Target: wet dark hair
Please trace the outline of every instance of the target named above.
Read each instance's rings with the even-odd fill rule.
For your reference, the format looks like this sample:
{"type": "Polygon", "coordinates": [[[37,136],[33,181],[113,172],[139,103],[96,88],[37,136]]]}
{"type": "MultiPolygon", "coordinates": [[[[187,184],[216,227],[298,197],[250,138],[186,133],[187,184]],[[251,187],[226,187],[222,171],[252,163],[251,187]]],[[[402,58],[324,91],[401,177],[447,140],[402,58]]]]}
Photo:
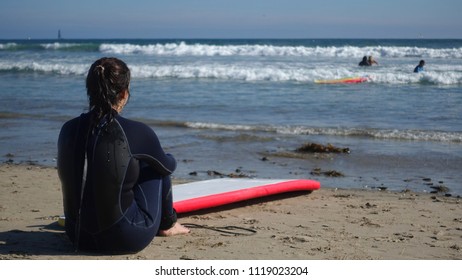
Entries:
{"type": "Polygon", "coordinates": [[[106,116],[110,122],[115,117],[115,112],[112,108],[113,106],[118,104],[122,98],[124,90],[129,90],[130,76],[130,71],[126,63],[119,59],[113,58],[103,57],[94,62],[89,69],[86,80],[87,95],[89,99],[89,110],[93,110],[95,113],[95,118],[94,122],[97,122],[106,116]]]}

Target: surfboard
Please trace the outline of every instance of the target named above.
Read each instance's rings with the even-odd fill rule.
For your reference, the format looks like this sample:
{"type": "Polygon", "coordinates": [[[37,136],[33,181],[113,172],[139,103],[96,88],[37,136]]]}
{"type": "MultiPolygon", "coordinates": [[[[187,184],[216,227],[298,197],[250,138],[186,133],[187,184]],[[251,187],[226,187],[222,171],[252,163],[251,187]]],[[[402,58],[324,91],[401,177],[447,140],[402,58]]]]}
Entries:
{"type": "Polygon", "coordinates": [[[318,84],[335,84],[344,83],[348,84],[355,83],[362,83],[368,81],[368,77],[366,76],[359,76],[357,77],[350,77],[338,79],[322,80],[315,80],[314,82],[318,84]]]}
{"type": "Polygon", "coordinates": [[[282,193],[304,191],[312,191],[320,188],[320,183],[316,181],[304,179],[286,180],[256,179],[246,179],[222,178],[195,182],[177,185],[173,186],[173,197],[174,201],[173,206],[178,213],[185,213],[229,204],[246,200],[268,196],[282,193]]]}

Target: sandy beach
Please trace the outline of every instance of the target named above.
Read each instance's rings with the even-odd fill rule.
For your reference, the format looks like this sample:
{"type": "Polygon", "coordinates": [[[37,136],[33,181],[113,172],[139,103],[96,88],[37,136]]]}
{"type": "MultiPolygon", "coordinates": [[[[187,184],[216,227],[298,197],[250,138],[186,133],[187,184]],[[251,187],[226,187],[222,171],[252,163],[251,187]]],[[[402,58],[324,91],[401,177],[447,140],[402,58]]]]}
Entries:
{"type": "MultiPolygon", "coordinates": [[[[343,189],[339,186],[322,186],[320,190],[309,193],[296,193],[255,200],[180,216],[179,221],[185,224],[193,224],[190,235],[171,237],[156,237],[148,247],[137,254],[109,256],[81,252],[75,253],[62,228],[56,223],[62,211],[62,199],[59,179],[55,168],[21,164],[1,164],[0,171],[0,259],[53,259],[88,260],[106,259],[110,260],[145,259],[149,260],[160,259],[167,260],[190,259],[196,260],[215,259],[241,260],[246,259],[273,260],[277,259],[312,260],[367,260],[371,259],[386,260],[455,260],[462,259],[462,210],[460,197],[447,197],[441,194],[343,189]]],[[[175,184],[180,184],[180,180],[174,180],[175,184]]]]}

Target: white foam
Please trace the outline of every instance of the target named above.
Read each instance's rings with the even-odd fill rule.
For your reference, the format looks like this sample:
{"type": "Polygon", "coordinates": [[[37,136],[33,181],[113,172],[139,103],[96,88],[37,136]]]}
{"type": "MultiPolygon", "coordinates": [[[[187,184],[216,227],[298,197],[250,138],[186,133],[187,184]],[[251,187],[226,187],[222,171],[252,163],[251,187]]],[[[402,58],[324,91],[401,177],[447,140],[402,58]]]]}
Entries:
{"type": "Polygon", "coordinates": [[[250,131],[275,132],[279,134],[292,135],[320,135],[343,136],[349,136],[373,138],[381,139],[396,140],[423,141],[462,143],[462,132],[447,132],[437,131],[415,130],[380,129],[367,128],[331,128],[327,127],[323,128],[298,126],[281,126],[259,125],[249,125],[227,124],[196,122],[189,122],[185,125],[190,128],[201,129],[211,129],[237,131],[250,131]]]}
{"type": "Polygon", "coordinates": [[[78,46],[82,45],[81,44],[73,43],[61,43],[56,42],[52,43],[42,44],[41,45],[44,49],[51,50],[55,50],[68,48],[78,46]]]}
{"type": "Polygon", "coordinates": [[[328,47],[281,46],[267,45],[222,45],[190,44],[182,43],[152,44],[148,45],[126,44],[101,44],[100,51],[104,53],[123,54],[130,54],[139,53],[147,55],[170,56],[296,56],[319,57],[339,57],[343,58],[356,57],[362,57],[365,53],[380,58],[387,57],[393,58],[414,57],[437,58],[447,58],[458,59],[462,58],[462,48],[451,48],[439,49],[412,47],[386,46],[356,47],[352,46],[328,47]]]}
{"type": "Polygon", "coordinates": [[[88,70],[88,65],[80,64],[65,64],[57,62],[56,63],[50,62],[27,62],[21,61],[19,62],[0,62],[0,71],[6,71],[29,72],[33,72],[52,73],[66,75],[84,75],[88,70]]]}
{"type": "Polygon", "coordinates": [[[0,44],[0,50],[5,50],[17,47],[19,45],[16,43],[6,43],[4,44],[0,44]]]}
{"type": "Polygon", "coordinates": [[[384,68],[371,74],[358,67],[356,68],[341,66],[336,67],[328,66],[324,68],[297,68],[290,65],[261,65],[251,64],[247,65],[209,64],[202,64],[170,65],[149,66],[149,65],[131,67],[133,76],[144,78],[181,78],[185,79],[198,78],[229,80],[258,81],[290,81],[311,83],[319,79],[335,79],[353,76],[361,76],[368,75],[372,83],[399,84],[415,84],[419,83],[428,84],[453,85],[462,84],[462,71],[429,71],[419,74],[412,73],[412,67],[411,65],[406,73],[401,69],[388,69],[384,68]]]}
{"type": "MultiPolygon", "coordinates": [[[[164,64],[159,65],[135,64],[130,66],[133,78],[168,78],[191,79],[208,79],[254,81],[298,82],[311,83],[319,79],[335,79],[353,76],[361,76],[368,75],[371,83],[390,84],[423,84],[446,85],[462,85],[462,71],[461,66],[443,66],[439,70],[436,66],[431,70],[418,74],[412,73],[412,64],[406,69],[394,67],[385,68],[369,73],[360,67],[354,67],[342,65],[337,66],[329,65],[305,67],[295,67],[289,62],[276,64],[242,63],[184,63],[172,65],[164,64]]],[[[86,75],[89,65],[67,61],[12,61],[2,60],[0,64],[0,71],[35,72],[50,73],[68,75],[86,75]]]]}

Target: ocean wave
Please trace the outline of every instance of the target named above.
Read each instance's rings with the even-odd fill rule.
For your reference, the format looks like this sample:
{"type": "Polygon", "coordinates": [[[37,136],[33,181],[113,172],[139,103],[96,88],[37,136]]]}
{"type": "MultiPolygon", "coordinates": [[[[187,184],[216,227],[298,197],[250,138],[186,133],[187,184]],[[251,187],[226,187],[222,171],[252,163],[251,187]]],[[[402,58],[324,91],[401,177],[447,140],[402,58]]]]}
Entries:
{"type": "Polygon", "coordinates": [[[40,44],[41,47],[46,50],[70,51],[95,52],[99,50],[99,48],[100,44],[94,43],[63,43],[56,42],[52,43],[48,43],[40,44]]]}
{"type": "Polygon", "coordinates": [[[17,51],[70,51],[75,52],[79,51],[84,52],[98,52],[99,50],[100,44],[91,42],[87,43],[78,43],[50,42],[42,43],[38,42],[28,43],[23,43],[10,42],[6,43],[0,43],[0,51],[8,51],[12,52],[17,51]]]}
{"type": "Polygon", "coordinates": [[[408,84],[435,85],[441,85],[445,86],[456,85],[462,85],[462,72],[453,72],[449,71],[445,72],[441,71],[438,72],[434,71],[427,71],[427,72],[418,74],[410,73],[402,73],[397,72],[391,73],[375,73],[369,76],[369,82],[380,84],[393,84],[397,85],[408,84]]]}
{"type": "Polygon", "coordinates": [[[12,50],[16,48],[17,48],[18,44],[16,43],[3,43],[5,44],[0,44],[0,50],[12,50]]]}
{"type": "Polygon", "coordinates": [[[298,69],[282,68],[279,66],[265,65],[267,66],[257,65],[219,64],[194,64],[183,65],[133,66],[131,68],[133,76],[143,78],[170,78],[193,79],[208,79],[231,80],[254,81],[293,81],[308,82],[314,79],[316,75],[316,71],[311,69],[298,69]]]}
{"type": "Polygon", "coordinates": [[[101,44],[99,49],[102,53],[121,54],[139,54],[155,56],[285,56],[328,57],[338,57],[342,58],[357,57],[361,57],[366,54],[381,58],[387,57],[392,58],[401,58],[408,57],[443,58],[462,59],[462,48],[435,48],[413,47],[391,46],[372,46],[368,47],[346,46],[329,46],[325,47],[319,46],[312,47],[302,46],[251,45],[220,45],[198,44],[186,44],[184,41],[179,43],[153,44],[144,45],[134,44],[101,44]]]}
{"type": "Polygon", "coordinates": [[[45,73],[49,73],[63,75],[83,75],[87,73],[88,69],[88,65],[80,64],[66,64],[58,62],[27,62],[23,61],[15,62],[0,61],[0,72],[26,73],[30,72],[45,73]]]}
{"type": "Polygon", "coordinates": [[[264,44],[258,42],[242,44],[229,43],[225,44],[210,42],[205,43],[201,42],[131,42],[127,40],[123,42],[106,42],[99,40],[86,40],[82,41],[16,41],[0,43],[0,51],[21,51],[25,50],[40,51],[63,51],[100,52],[106,54],[139,54],[151,56],[226,56],[301,57],[340,58],[361,57],[365,54],[372,55],[378,58],[415,58],[462,59],[462,47],[439,47],[389,45],[356,46],[352,45],[333,45],[329,46],[319,45],[306,45],[302,42],[298,45],[281,45],[277,41],[264,44]]]}
{"type": "Polygon", "coordinates": [[[185,123],[186,127],[197,129],[225,130],[234,131],[238,131],[269,132],[286,135],[322,135],[335,136],[358,137],[362,137],[378,139],[393,140],[422,141],[446,142],[455,143],[462,143],[462,132],[456,132],[431,131],[419,130],[408,130],[386,129],[373,129],[351,128],[324,128],[297,126],[282,126],[260,125],[250,125],[228,124],[193,122],[185,123]]]}
{"type": "MultiPolygon", "coordinates": [[[[326,66],[322,67],[294,67],[289,64],[263,64],[201,63],[184,63],[175,65],[143,65],[135,64],[130,66],[133,78],[167,78],[190,79],[214,79],[221,80],[254,81],[291,82],[311,83],[320,79],[334,79],[357,76],[369,76],[369,83],[386,84],[413,84],[446,85],[462,85],[462,69],[445,67],[416,75],[411,71],[413,66],[409,66],[410,70],[406,73],[401,69],[383,68],[370,74],[359,67],[326,66]]],[[[89,66],[85,64],[62,61],[12,61],[2,60],[0,64],[0,72],[27,73],[32,72],[65,75],[86,75],[89,66]]]]}
{"type": "Polygon", "coordinates": [[[327,66],[323,68],[319,67],[293,67],[289,65],[261,65],[251,64],[247,65],[229,64],[208,64],[204,63],[195,65],[191,64],[185,65],[166,65],[152,66],[148,65],[140,66],[136,65],[131,67],[132,73],[134,77],[143,78],[169,78],[192,79],[212,79],[225,80],[258,81],[291,82],[314,83],[315,80],[330,79],[336,79],[348,77],[363,76],[369,76],[369,83],[388,84],[459,85],[462,84],[462,69],[448,68],[432,71],[427,71],[418,75],[412,72],[413,65],[409,65],[409,72],[405,72],[401,69],[396,69],[392,68],[388,69],[383,68],[379,71],[369,73],[363,69],[339,66],[335,67],[327,66]]]}
{"type": "MultiPolygon", "coordinates": [[[[185,63],[174,65],[143,65],[135,64],[130,66],[133,78],[154,78],[193,79],[207,79],[249,81],[297,82],[304,83],[312,83],[316,80],[323,79],[334,79],[368,75],[368,83],[388,84],[458,85],[462,84],[462,69],[445,67],[419,74],[412,73],[412,65],[409,66],[410,70],[406,73],[401,69],[392,68],[388,69],[382,67],[379,71],[375,71],[370,74],[359,67],[327,66],[323,67],[294,67],[289,64],[270,64],[262,65],[258,64],[206,63],[185,63]]],[[[64,61],[12,61],[2,60],[0,64],[0,72],[27,73],[32,72],[65,75],[76,75],[81,76],[86,75],[89,65],[64,61]]]]}
{"type": "Polygon", "coordinates": [[[296,127],[290,127],[286,128],[278,128],[276,132],[285,134],[320,135],[346,136],[353,137],[364,137],[380,139],[399,140],[428,141],[462,143],[462,133],[458,132],[429,131],[427,130],[409,130],[387,129],[378,129],[344,128],[318,128],[296,127]]]}

